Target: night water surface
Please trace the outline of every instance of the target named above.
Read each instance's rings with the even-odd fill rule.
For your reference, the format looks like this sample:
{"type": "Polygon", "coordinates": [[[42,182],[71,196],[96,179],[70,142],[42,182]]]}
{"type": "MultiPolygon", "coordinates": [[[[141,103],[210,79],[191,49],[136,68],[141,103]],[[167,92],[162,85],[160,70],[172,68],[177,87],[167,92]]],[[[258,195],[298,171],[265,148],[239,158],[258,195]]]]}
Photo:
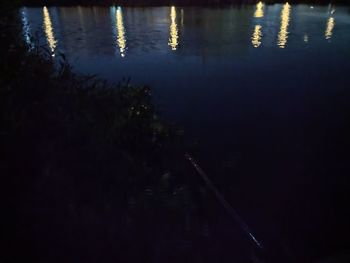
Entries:
{"type": "Polygon", "coordinates": [[[316,258],[340,252],[349,246],[348,236],[349,228],[347,212],[349,196],[346,180],[349,173],[347,151],[350,105],[350,6],[320,6],[281,4],[269,5],[260,2],[256,5],[219,8],[185,7],[162,7],[140,8],[118,7],[58,7],[22,8],[23,34],[27,42],[32,45],[46,45],[54,58],[63,52],[77,73],[96,74],[110,81],[117,82],[129,77],[132,84],[146,84],[151,87],[156,105],[165,119],[183,128],[186,137],[195,142],[194,153],[200,164],[261,239],[273,236],[280,240],[283,248],[298,258],[316,258]],[[34,41],[30,36],[38,37],[40,41],[34,41]]]}

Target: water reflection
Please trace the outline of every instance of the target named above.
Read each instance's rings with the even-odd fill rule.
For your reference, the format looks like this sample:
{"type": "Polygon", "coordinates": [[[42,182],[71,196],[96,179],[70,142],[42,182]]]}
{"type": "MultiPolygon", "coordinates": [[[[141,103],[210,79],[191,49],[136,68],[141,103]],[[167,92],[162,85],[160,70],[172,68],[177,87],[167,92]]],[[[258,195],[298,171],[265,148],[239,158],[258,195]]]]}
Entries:
{"type": "Polygon", "coordinates": [[[262,2],[258,2],[256,6],[256,10],[254,14],[255,19],[256,18],[260,18],[264,16],[264,4],[262,2]]]}
{"type": "Polygon", "coordinates": [[[170,48],[175,51],[177,48],[178,44],[178,40],[179,36],[178,35],[178,27],[176,21],[176,9],[173,5],[171,8],[170,16],[171,20],[170,31],[170,36],[168,45],[172,47],[170,48]]]}
{"type": "MultiPolygon", "coordinates": [[[[111,56],[121,61],[133,53],[132,57],[128,58],[128,63],[140,55],[155,55],[176,52],[176,57],[197,56],[204,60],[237,56],[242,57],[256,48],[260,50],[266,50],[272,46],[276,48],[298,48],[307,46],[311,48],[320,44],[330,42],[339,34],[337,41],[343,41],[342,35],[348,37],[348,9],[337,7],[336,14],[333,7],[328,8],[324,6],[315,8],[312,12],[309,6],[303,5],[294,6],[285,2],[280,5],[267,5],[264,0],[243,9],[233,8],[214,9],[206,8],[180,8],[176,6],[143,9],[112,6],[108,8],[90,8],[86,7],[54,8],[49,7],[33,8],[22,8],[19,13],[23,26],[21,34],[28,44],[30,40],[30,33],[42,32],[38,43],[45,43],[50,53],[57,53],[59,49],[72,57],[80,59],[88,54],[96,58],[104,56],[111,56]]],[[[339,43],[332,43],[332,48],[339,43]]]]}
{"type": "Polygon", "coordinates": [[[290,20],[290,17],[291,7],[288,2],[284,4],[281,13],[281,22],[280,31],[278,35],[278,46],[281,48],[285,48],[285,47],[287,43],[288,37],[289,31],[288,33],[288,28],[290,20]]]}
{"type": "Polygon", "coordinates": [[[126,44],[125,31],[123,20],[123,15],[121,7],[119,7],[117,8],[116,17],[117,35],[117,44],[119,48],[120,54],[123,57],[125,57],[126,44]]]}
{"type": "Polygon", "coordinates": [[[43,9],[44,28],[45,33],[47,42],[51,50],[53,58],[55,56],[54,52],[55,52],[57,46],[57,42],[55,38],[52,24],[49,12],[47,7],[45,6],[43,9]]]}
{"type": "Polygon", "coordinates": [[[85,26],[84,15],[83,10],[81,6],[78,6],[77,8],[79,20],[80,25],[83,33],[85,34],[86,30],[85,26]]]}
{"type": "MultiPolygon", "coordinates": [[[[261,40],[263,35],[262,32],[262,27],[260,24],[256,24],[254,29],[253,34],[251,38],[252,42],[252,45],[256,48],[258,48],[261,44],[262,43],[261,40]]],[[[264,17],[264,5],[262,2],[258,2],[256,6],[256,9],[254,15],[255,18],[260,18],[264,17]]]]}
{"type": "Polygon", "coordinates": [[[33,44],[31,40],[30,25],[28,21],[27,9],[24,7],[21,12],[22,27],[22,31],[24,39],[30,50],[33,46],[33,44]]]}
{"type": "Polygon", "coordinates": [[[126,44],[125,30],[124,26],[123,21],[123,16],[121,7],[118,7],[116,13],[116,19],[117,37],[117,44],[119,48],[121,56],[125,58],[126,44]]]}
{"type": "Polygon", "coordinates": [[[329,17],[327,23],[327,25],[325,33],[325,37],[328,41],[329,40],[332,38],[334,26],[335,26],[335,19],[333,17],[329,17]]]}
{"type": "Polygon", "coordinates": [[[256,25],[252,36],[252,43],[255,48],[259,47],[261,45],[262,33],[262,26],[260,25],[256,25]]]}

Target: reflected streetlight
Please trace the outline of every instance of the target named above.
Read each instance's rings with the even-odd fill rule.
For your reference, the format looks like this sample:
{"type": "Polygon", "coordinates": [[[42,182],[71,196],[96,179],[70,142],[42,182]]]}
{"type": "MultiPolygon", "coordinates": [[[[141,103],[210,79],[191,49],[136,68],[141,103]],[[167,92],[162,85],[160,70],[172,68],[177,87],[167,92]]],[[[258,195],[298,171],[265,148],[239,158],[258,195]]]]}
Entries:
{"type": "Polygon", "coordinates": [[[260,1],[260,3],[259,1],[256,5],[256,10],[254,14],[254,17],[257,18],[262,18],[264,15],[264,3],[260,1]]]}
{"type": "Polygon", "coordinates": [[[331,39],[333,34],[333,30],[335,26],[335,19],[333,17],[329,17],[328,19],[326,28],[325,33],[325,37],[328,41],[329,40],[331,39]]]}
{"type": "Polygon", "coordinates": [[[170,16],[171,20],[170,31],[170,36],[168,45],[170,46],[173,51],[177,50],[178,42],[178,37],[179,39],[178,32],[178,27],[176,21],[176,10],[174,6],[172,6],[171,9],[170,16]]]}
{"type": "Polygon", "coordinates": [[[55,55],[54,53],[56,49],[57,45],[57,41],[55,38],[52,23],[48,9],[45,5],[43,8],[44,30],[48,44],[52,53],[53,58],[55,55]]]}
{"type": "Polygon", "coordinates": [[[285,47],[287,43],[288,37],[289,31],[288,33],[288,28],[290,20],[290,17],[291,7],[288,2],[284,4],[284,5],[281,12],[281,22],[280,31],[278,35],[278,46],[281,48],[285,48],[285,47]]]}
{"type": "Polygon", "coordinates": [[[33,47],[33,44],[31,40],[30,25],[28,21],[27,9],[24,6],[21,11],[22,29],[23,36],[25,41],[30,49],[34,48],[33,47]]]}
{"type": "MultiPolygon", "coordinates": [[[[252,45],[256,48],[258,48],[261,44],[263,42],[261,42],[263,34],[262,33],[262,26],[258,24],[257,26],[256,24],[251,38],[252,42],[252,45]]],[[[264,3],[260,1],[256,5],[256,9],[254,15],[255,18],[260,18],[264,17],[264,3]]]]}
{"type": "Polygon", "coordinates": [[[261,45],[262,41],[261,43],[262,35],[262,26],[260,25],[256,25],[252,36],[252,43],[255,48],[257,48],[261,45]]]}
{"type": "Polygon", "coordinates": [[[117,37],[117,44],[119,48],[121,56],[125,58],[126,44],[125,30],[123,22],[123,17],[121,7],[118,7],[116,13],[116,19],[117,37]]]}

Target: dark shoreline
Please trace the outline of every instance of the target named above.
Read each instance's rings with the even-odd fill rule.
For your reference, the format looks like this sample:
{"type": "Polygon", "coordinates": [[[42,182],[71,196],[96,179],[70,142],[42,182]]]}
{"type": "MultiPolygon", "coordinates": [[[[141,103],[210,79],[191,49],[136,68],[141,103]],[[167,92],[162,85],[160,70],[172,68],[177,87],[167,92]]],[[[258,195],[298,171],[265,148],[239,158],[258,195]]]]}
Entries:
{"type": "MultiPolygon", "coordinates": [[[[225,6],[231,6],[248,5],[255,4],[259,2],[259,0],[153,0],[149,1],[143,0],[122,0],[118,1],[112,0],[86,0],[88,1],[80,0],[25,0],[21,2],[25,6],[73,6],[79,5],[84,6],[109,6],[113,5],[124,6],[143,7],[152,6],[169,6],[173,5],[184,6],[214,6],[218,7],[225,6]]],[[[288,2],[290,4],[307,4],[324,5],[335,4],[350,5],[349,1],[343,0],[335,0],[331,1],[327,0],[292,0],[288,1],[278,0],[268,0],[262,2],[268,5],[288,2]]]]}

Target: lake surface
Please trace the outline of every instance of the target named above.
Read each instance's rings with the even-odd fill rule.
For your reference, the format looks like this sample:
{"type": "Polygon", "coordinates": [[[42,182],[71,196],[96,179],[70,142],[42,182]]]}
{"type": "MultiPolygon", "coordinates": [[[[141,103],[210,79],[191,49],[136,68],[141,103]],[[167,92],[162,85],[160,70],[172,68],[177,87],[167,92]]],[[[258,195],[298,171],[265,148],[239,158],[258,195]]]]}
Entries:
{"type": "Polygon", "coordinates": [[[269,5],[261,4],[221,8],[175,7],[128,8],[120,7],[62,7],[22,8],[23,34],[26,41],[32,45],[45,45],[54,57],[63,52],[78,73],[96,74],[111,81],[117,81],[131,77],[131,83],[151,85],[156,105],[165,118],[183,128],[188,139],[196,141],[195,156],[225,195],[252,227],[263,239],[272,233],[283,239],[292,253],[299,259],[309,260],[337,253],[349,247],[347,237],[350,232],[346,210],[349,198],[347,185],[348,169],[347,149],[350,114],[350,6],[319,6],[280,4],[269,5]],[[36,36],[37,41],[33,41],[32,36],[36,36]]]}

